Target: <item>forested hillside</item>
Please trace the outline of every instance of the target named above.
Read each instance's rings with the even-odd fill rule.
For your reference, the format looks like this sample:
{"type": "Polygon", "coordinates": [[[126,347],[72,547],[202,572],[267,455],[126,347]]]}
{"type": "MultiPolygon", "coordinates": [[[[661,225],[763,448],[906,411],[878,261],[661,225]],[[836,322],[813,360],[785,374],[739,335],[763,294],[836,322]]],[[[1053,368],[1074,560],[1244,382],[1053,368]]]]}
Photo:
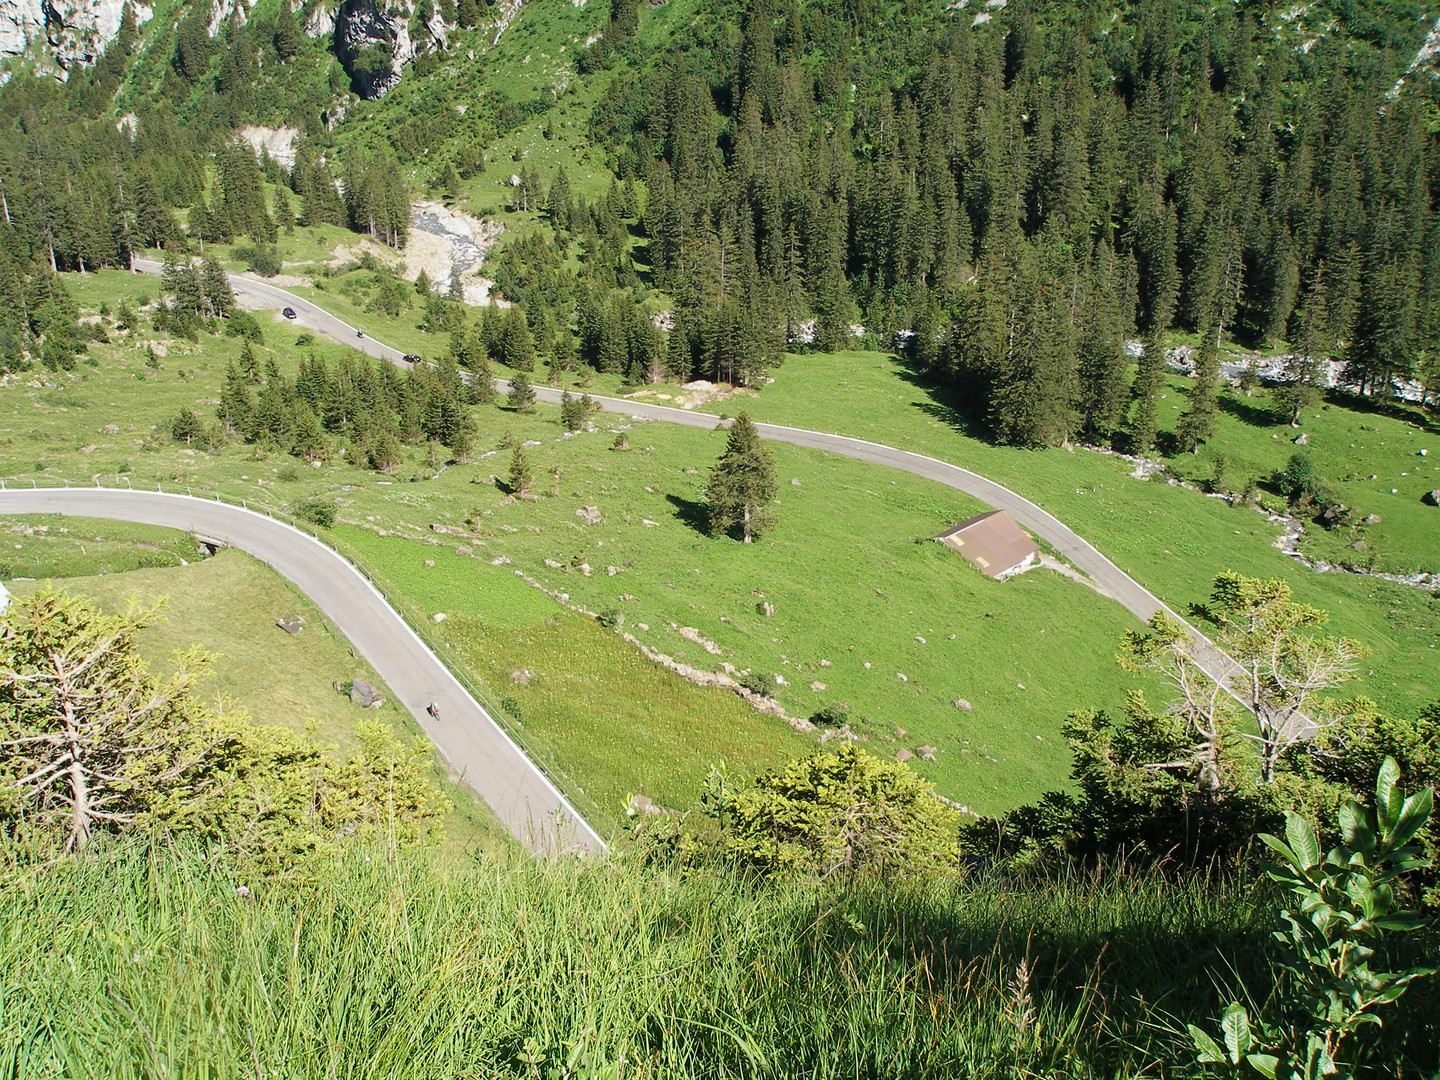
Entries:
{"type": "Polygon", "coordinates": [[[789,349],[845,347],[854,339],[909,349],[926,372],[963,390],[977,418],[1001,441],[1030,445],[1084,438],[1144,451],[1154,442],[1165,344],[1187,343],[1202,384],[1176,437],[1192,447],[1213,432],[1219,350],[1229,342],[1286,352],[1285,382],[1321,384],[1332,356],[1359,393],[1382,396],[1413,379],[1440,387],[1440,164],[1436,80],[1408,70],[1433,15],[1417,3],[1311,5],[1295,9],[1208,3],[1089,6],[1019,2],[972,12],[965,4],[683,0],[653,8],[616,0],[607,9],[536,0],[524,8],[422,3],[355,29],[354,13],[264,0],[251,9],[185,3],[137,25],[129,7],[97,63],[58,81],[25,62],[0,92],[0,119],[11,131],[0,157],[5,203],[5,364],[73,355],[63,295],[34,275],[124,264],[140,248],[189,250],[240,237],[262,248],[293,225],[340,224],[398,248],[405,240],[413,191],[467,199],[497,142],[520,130],[596,152],[614,176],[579,187],[564,166],[541,173],[516,147],[510,210],[537,222],[502,249],[490,272],[536,330],[541,357],[626,373],[634,382],[666,373],[752,384],[789,349]],[[288,166],[234,138],[241,124],[293,124],[301,136],[288,166]],[[548,61],[549,82],[523,74],[530,61],[548,61]],[[1146,341],[1137,372],[1125,341],[1146,341]]]}

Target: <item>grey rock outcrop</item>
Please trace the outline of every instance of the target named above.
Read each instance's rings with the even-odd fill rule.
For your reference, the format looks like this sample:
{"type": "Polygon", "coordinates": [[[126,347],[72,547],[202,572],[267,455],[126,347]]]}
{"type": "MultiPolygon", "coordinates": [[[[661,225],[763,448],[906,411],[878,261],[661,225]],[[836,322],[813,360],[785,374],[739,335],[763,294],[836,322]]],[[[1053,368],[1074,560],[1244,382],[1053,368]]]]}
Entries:
{"type": "Polygon", "coordinates": [[[378,689],[364,680],[357,679],[353,681],[350,693],[350,701],[364,708],[379,708],[383,703],[383,698],[378,689]]]}
{"type": "MultiPolygon", "coordinates": [[[[53,59],[63,74],[76,65],[92,65],[119,31],[124,0],[0,0],[0,55],[18,56],[32,51],[43,52],[53,59]]],[[[131,6],[138,26],[148,22],[154,10],[146,4],[136,3],[131,6]]]]}
{"type": "Polygon", "coordinates": [[[358,95],[371,100],[381,97],[400,80],[400,63],[414,56],[406,22],[382,10],[376,0],[343,0],[336,13],[334,31],[334,51],[358,95]]]}
{"type": "MultiPolygon", "coordinates": [[[[422,52],[445,47],[446,25],[438,14],[422,25],[419,41],[411,38],[410,27],[413,4],[407,2],[385,5],[376,0],[342,0],[333,16],[334,51],[358,95],[368,100],[378,99],[400,81],[402,67],[422,52]]],[[[312,17],[306,31],[322,29],[325,21],[312,17]]]]}

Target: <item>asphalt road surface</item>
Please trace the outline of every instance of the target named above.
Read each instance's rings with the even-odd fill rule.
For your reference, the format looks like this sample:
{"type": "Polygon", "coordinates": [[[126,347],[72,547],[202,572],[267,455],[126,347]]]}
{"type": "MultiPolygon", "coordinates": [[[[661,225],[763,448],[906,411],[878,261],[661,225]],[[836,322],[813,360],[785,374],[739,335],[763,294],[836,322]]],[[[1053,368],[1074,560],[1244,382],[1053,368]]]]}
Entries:
{"type": "MultiPolygon", "coordinates": [[[[0,491],[0,514],[54,513],[132,521],[180,529],[239,548],[264,561],[306,593],[372,667],[433,742],[453,770],[484,799],[501,823],[528,849],[544,854],[602,852],[606,844],[366,579],[348,561],[310,535],[267,516],[227,504],[176,494],[89,488],[0,491]],[[432,701],[438,705],[439,720],[430,718],[425,707],[432,701]]],[[[278,627],[276,647],[284,647],[278,627]]]]}
{"type": "MultiPolygon", "coordinates": [[[[1104,592],[1145,622],[1162,609],[1179,616],[1070,528],[1036,504],[1005,487],[975,473],[940,460],[860,439],[770,424],[756,424],[761,437],[838,454],[879,465],[901,469],[961,491],[1011,515],[1089,577],[1104,592]]],[[[297,322],[391,363],[402,364],[401,353],[368,337],[357,337],[355,329],[299,295],[243,275],[229,275],[234,289],[268,306],[294,308],[297,322]]],[[[723,422],[716,415],[622,399],[593,397],[604,410],[634,417],[712,429],[723,422]]],[[[1192,627],[1191,631],[1200,645],[1198,659],[1209,676],[1228,686],[1235,664],[1192,627]]],[[[535,389],[538,400],[558,403],[562,391],[538,385],[535,389]]],[[[135,259],[134,269],[159,274],[161,263],[135,259]]],[[[508,382],[496,380],[501,391],[508,391],[508,382]]]]}

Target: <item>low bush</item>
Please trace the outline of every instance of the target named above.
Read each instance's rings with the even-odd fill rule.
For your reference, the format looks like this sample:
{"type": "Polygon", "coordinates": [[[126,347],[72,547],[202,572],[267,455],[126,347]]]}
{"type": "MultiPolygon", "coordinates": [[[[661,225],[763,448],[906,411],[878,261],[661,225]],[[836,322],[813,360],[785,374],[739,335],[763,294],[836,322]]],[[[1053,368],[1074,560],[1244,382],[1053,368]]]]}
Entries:
{"type": "Polygon", "coordinates": [[[851,714],[850,706],[842,702],[835,702],[821,708],[811,715],[810,721],[818,726],[827,727],[838,727],[847,723],[851,714]]]}
{"type": "Polygon", "coordinates": [[[318,496],[303,499],[292,505],[291,511],[295,517],[320,527],[328,528],[334,525],[336,517],[336,508],[333,502],[318,496]]]}
{"type": "Polygon", "coordinates": [[[767,698],[773,696],[775,688],[773,681],[768,677],[760,673],[751,671],[739,675],[736,681],[745,689],[753,693],[767,698]]]}

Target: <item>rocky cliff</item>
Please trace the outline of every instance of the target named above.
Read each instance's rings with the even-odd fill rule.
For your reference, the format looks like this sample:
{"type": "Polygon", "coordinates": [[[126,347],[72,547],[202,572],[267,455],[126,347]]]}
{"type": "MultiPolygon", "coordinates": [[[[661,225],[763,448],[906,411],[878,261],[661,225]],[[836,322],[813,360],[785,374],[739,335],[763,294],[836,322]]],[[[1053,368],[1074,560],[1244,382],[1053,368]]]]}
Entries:
{"type": "MultiPolygon", "coordinates": [[[[123,0],[0,0],[0,56],[16,56],[29,52],[42,52],[56,62],[63,72],[75,65],[93,63],[119,30],[123,0]]],[[[142,25],[151,18],[154,9],[142,3],[132,3],[137,24],[142,25]]]]}
{"type": "MultiPolygon", "coordinates": [[[[354,91],[366,99],[378,98],[399,81],[402,67],[421,52],[444,47],[448,28],[437,14],[425,25],[413,19],[413,0],[339,0],[338,7],[324,2],[314,7],[303,23],[305,32],[314,39],[333,35],[333,49],[352,82],[354,91]],[[412,39],[412,24],[419,33],[412,39]]],[[[61,79],[75,65],[94,64],[119,29],[124,0],[0,0],[0,59],[29,55],[54,68],[61,79]]],[[[244,18],[248,8],[239,0],[212,0],[210,30],[213,35],[235,10],[244,18]]],[[[132,1],[137,24],[146,24],[154,14],[152,6],[132,1]]]]}
{"type": "Polygon", "coordinates": [[[342,0],[333,17],[334,51],[350,78],[355,92],[365,99],[378,98],[400,81],[402,66],[413,60],[417,53],[444,46],[447,28],[437,14],[429,24],[421,24],[419,41],[411,38],[412,5],[406,0],[387,4],[380,0],[342,0]]]}

